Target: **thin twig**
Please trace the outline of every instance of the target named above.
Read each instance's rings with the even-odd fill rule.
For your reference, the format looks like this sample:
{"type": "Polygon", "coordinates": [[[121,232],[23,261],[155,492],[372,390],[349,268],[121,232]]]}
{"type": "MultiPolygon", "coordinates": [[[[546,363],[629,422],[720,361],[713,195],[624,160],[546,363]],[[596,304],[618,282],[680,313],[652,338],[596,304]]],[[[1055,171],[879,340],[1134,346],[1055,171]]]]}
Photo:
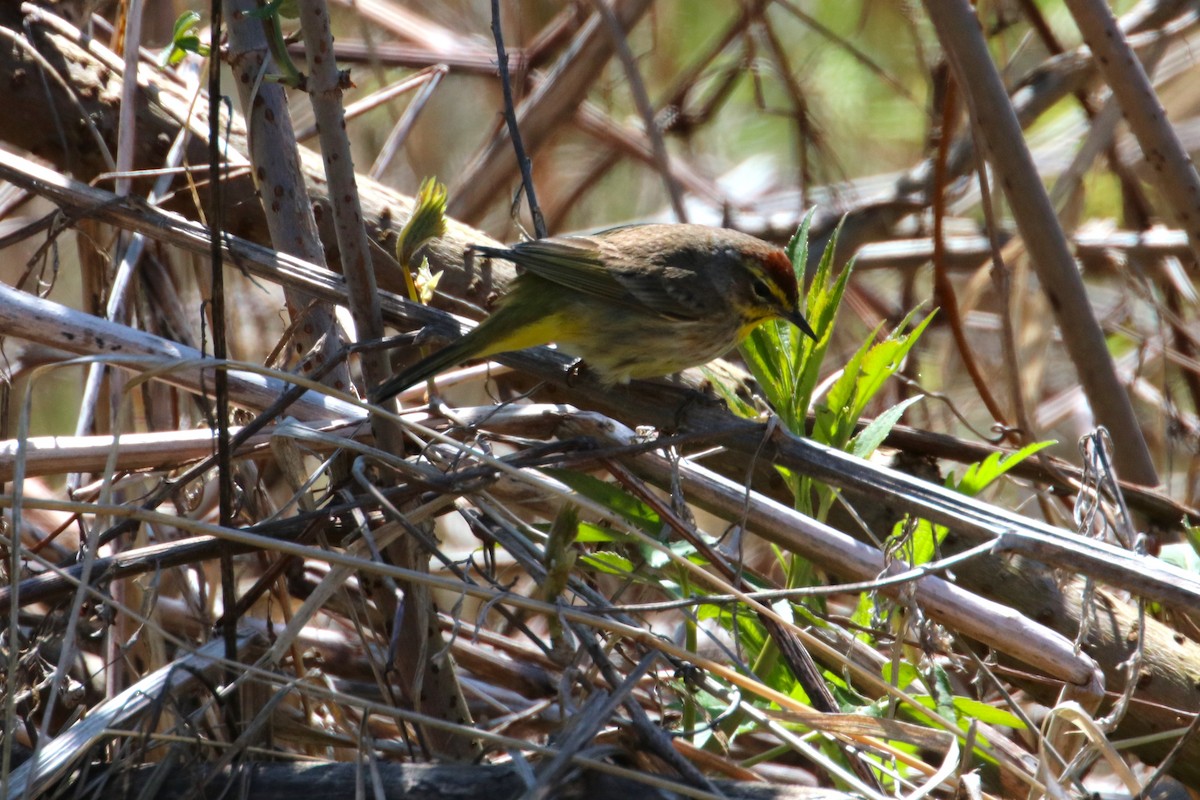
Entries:
{"type": "Polygon", "coordinates": [[[964,364],[981,399],[996,422],[1007,429],[1009,425],[1007,418],[991,391],[967,339],[959,306],[946,265],[945,238],[945,218],[946,214],[945,189],[947,178],[947,164],[953,124],[958,106],[956,87],[953,76],[948,76],[939,131],[932,200],[934,216],[933,244],[934,248],[933,275],[938,305],[944,309],[951,332],[964,364]]]}
{"type": "Polygon", "coordinates": [[[593,4],[610,32],[619,58],[625,71],[630,91],[643,122],[645,133],[650,143],[655,162],[669,196],[676,219],[680,222],[688,222],[681,189],[671,172],[670,159],[654,110],[624,31],[606,0],[594,0],[593,4]]]}
{"type": "Polygon", "coordinates": [[[492,30],[497,52],[497,65],[500,74],[505,106],[505,117],[516,159],[521,172],[523,189],[528,203],[536,237],[544,238],[549,234],[537,198],[533,180],[531,160],[525,150],[521,136],[515,109],[508,65],[508,57],[505,49],[500,19],[499,0],[492,0],[491,6],[492,18],[492,30]]]}
{"type": "MultiPolygon", "coordinates": [[[[409,103],[400,119],[395,125],[376,157],[368,173],[373,178],[378,178],[391,162],[395,154],[400,151],[416,123],[417,119],[448,72],[448,68],[443,64],[439,64],[426,70],[420,80],[421,85],[415,96],[409,103]]],[[[351,117],[347,108],[347,120],[351,117]]]]}
{"type": "MultiPolygon", "coordinates": [[[[224,161],[221,151],[220,116],[222,63],[219,53],[222,24],[222,0],[212,0],[210,7],[212,26],[212,54],[210,58],[208,78],[209,122],[208,141],[209,178],[212,188],[209,199],[212,336],[214,358],[223,362],[227,357],[226,324],[222,242],[224,213],[222,205],[221,165],[224,161]]],[[[227,526],[233,525],[234,507],[232,453],[229,425],[229,389],[228,376],[226,370],[217,370],[214,376],[215,410],[217,426],[217,457],[220,525],[227,526]]],[[[221,549],[220,566],[223,603],[229,608],[236,604],[236,585],[233,570],[232,550],[227,546],[221,549]]],[[[237,660],[237,620],[228,614],[222,632],[225,644],[225,658],[229,663],[237,660]]],[[[232,681],[233,672],[226,670],[227,681],[232,681]]],[[[227,706],[231,714],[237,703],[227,706]]]]}
{"type": "Polygon", "coordinates": [[[970,108],[974,122],[988,148],[988,157],[1011,202],[1014,217],[1059,324],[1063,339],[1098,422],[1120,436],[1117,451],[1119,471],[1129,479],[1147,485],[1158,484],[1158,474],[1127,392],[1116,373],[1113,360],[1064,235],[1027,146],[1013,105],[990,53],[974,9],[964,0],[923,0],[970,108]]]}
{"type": "Polygon", "coordinates": [[[1127,121],[1151,169],[1148,174],[1164,196],[1163,211],[1187,232],[1194,252],[1200,256],[1200,176],[1174,130],[1146,72],[1107,4],[1088,0],[1069,0],[1066,4],[1087,44],[1096,55],[1096,64],[1121,106],[1127,121]]]}

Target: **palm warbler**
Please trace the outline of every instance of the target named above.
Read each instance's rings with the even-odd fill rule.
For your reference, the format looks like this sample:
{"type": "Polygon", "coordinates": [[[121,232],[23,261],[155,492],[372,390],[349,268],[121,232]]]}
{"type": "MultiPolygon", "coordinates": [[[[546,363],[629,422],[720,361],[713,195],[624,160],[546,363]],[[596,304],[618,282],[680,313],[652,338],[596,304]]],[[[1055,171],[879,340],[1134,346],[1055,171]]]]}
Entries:
{"type": "Polygon", "coordinates": [[[782,250],[743,232],[686,224],[649,224],[616,228],[590,236],[573,236],[523,242],[510,248],[472,247],[480,255],[512,261],[521,270],[491,315],[466,336],[422,360],[380,386],[373,396],[378,403],[463,361],[554,342],[562,351],[580,358],[607,384],[627,383],[631,378],[663,376],[709,362],[730,350],[758,324],[773,317],[790,321],[809,337],[816,337],[799,309],[798,286],[792,265],[782,250]]]}

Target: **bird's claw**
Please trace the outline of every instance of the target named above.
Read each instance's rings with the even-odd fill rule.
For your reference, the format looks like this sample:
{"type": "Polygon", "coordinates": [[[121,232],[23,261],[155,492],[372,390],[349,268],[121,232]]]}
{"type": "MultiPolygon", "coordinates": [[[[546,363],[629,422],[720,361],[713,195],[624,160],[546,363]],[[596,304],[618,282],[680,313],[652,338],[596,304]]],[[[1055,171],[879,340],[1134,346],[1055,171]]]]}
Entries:
{"type": "Polygon", "coordinates": [[[585,376],[590,369],[583,359],[578,359],[566,370],[565,377],[565,382],[568,387],[574,387],[581,377],[585,376]]]}

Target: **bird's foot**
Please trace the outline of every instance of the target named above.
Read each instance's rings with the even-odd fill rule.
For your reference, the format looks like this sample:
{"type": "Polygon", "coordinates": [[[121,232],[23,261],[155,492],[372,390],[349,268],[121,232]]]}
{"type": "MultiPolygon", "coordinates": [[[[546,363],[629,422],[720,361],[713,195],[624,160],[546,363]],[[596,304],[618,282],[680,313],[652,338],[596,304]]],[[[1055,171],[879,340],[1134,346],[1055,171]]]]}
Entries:
{"type": "Polygon", "coordinates": [[[586,376],[591,370],[583,359],[578,359],[566,370],[565,377],[565,382],[568,387],[572,387],[576,386],[580,379],[586,376]]]}
{"type": "Polygon", "coordinates": [[[684,389],[682,399],[676,408],[673,416],[674,430],[678,431],[686,427],[687,418],[692,411],[707,409],[728,409],[728,404],[725,399],[712,391],[710,386],[708,390],[688,388],[684,389]]]}

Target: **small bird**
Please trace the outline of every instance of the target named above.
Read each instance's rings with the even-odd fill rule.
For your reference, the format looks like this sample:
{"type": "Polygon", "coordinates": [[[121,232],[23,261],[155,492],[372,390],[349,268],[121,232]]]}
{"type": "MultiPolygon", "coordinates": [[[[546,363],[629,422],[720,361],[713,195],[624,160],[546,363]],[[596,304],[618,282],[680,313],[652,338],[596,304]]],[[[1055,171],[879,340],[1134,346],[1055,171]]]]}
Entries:
{"type": "Polygon", "coordinates": [[[554,342],[565,353],[578,357],[607,385],[672,374],[713,360],[735,347],[757,324],[773,318],[788,320],[811,338],[817,337],[801,313],[796,275],[784,251],[753,236],[736,231],[689,224],[648,224],[619,227],[588,236],[568,236],[522,242],[509,248],[471,247],[476,253],[513,262],[520,270],[492,314],[468,334],[384,382],[373,395],[377,403],[464,361],[554,342]]]}

